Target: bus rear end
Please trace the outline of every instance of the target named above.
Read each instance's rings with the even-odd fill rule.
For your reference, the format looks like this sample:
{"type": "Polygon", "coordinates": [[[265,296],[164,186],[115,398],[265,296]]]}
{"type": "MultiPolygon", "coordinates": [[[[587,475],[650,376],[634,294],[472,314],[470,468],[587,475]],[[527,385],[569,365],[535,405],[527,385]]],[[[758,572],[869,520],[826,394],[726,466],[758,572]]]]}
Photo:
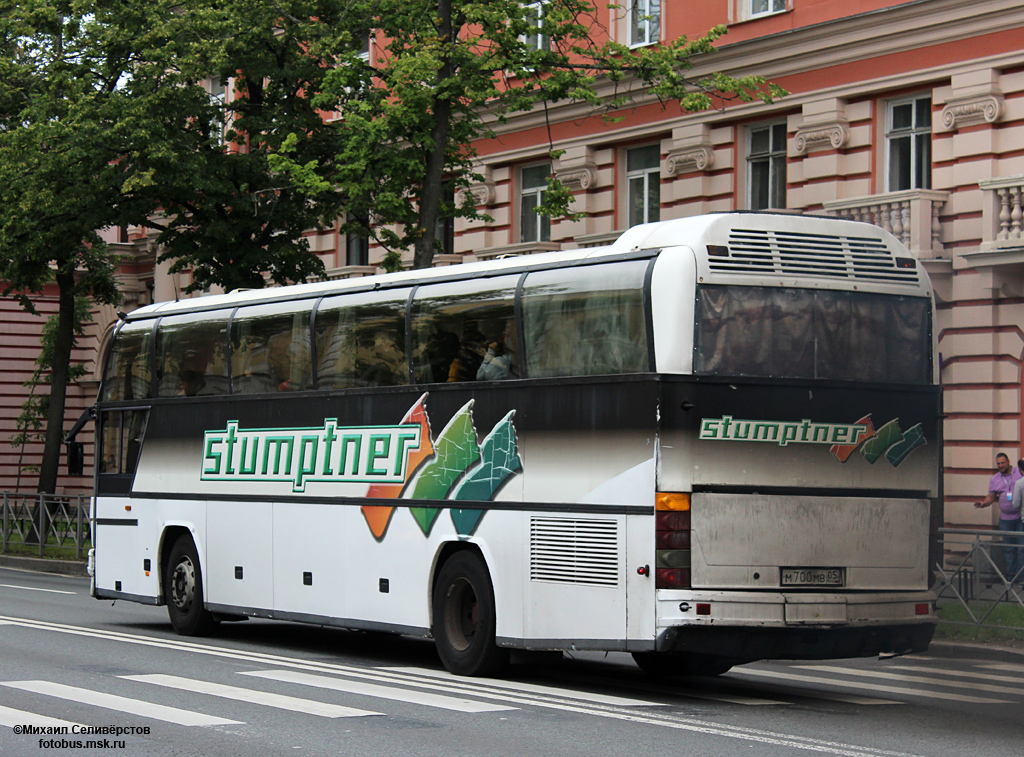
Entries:
{"type": "Polygon", "coordinates": [[[638,655],[642,665],[686,660],[693,672],[716,672],[738,662],[760,659],[823,659],[921,651],[928,647],[936,622],[930,589],[935,529],[940,519],[941,399],[935,379],[932,299],[926,274],[893,237],[865,223],[733,213],[685,230],[692,242],[663,251],[651,290],[660,387],[659,454],[655,521],[656,654],[638,655]],[[679,287],[694,296],[678,298],[679,287]],[[678,297],[668,297],[674,280],[678,297]]]}

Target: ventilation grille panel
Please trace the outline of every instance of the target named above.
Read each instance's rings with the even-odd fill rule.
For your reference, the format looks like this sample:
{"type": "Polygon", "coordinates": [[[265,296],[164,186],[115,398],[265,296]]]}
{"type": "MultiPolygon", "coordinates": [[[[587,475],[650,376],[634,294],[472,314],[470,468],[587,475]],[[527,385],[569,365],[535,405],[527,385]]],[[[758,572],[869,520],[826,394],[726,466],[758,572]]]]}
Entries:
{"type": "Polygon", "coordinates": [[[619,582],[619,524],[616,520],[594,519],[575,519],[544,517],[533,517],[530,522],[530,579],[536,581],[603,586],[617,586],[619,582]]]}
{"type": "Polygon", "coordinates": [[[725,257],[708,256],[709,271],[722,273],[772,275],[809,278],[822,278],[871,282],[907,283],[916,284],[920,281],[917,267],[897,268],[896,260],[883,239],[764,230],[732,230],[729,240],[729,255],[725,257]]]}

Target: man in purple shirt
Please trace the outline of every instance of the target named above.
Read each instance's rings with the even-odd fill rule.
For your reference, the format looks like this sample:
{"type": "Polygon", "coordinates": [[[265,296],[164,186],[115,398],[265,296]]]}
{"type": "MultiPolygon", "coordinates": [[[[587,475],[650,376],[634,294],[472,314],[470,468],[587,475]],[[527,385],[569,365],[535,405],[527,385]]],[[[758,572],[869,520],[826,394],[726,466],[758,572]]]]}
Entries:
{"type": "MultiPolygon", "coordinates": [[[[973,503],[976,508],[988,507],[997,501],[1000,509],[998,527],[1000,531],[1013,532],[1021,532],[1022,528],[1021,512],[1013,501],[1014,484],[1023,477],[1019,467],[1012,466],[1007,455],[1000,452],[996,457],[997,472],[992,476],[989,486],[989,492],[985,500],[973,503]]],[[[1013,580],[1024,566],[1024,550],[1019,545],[1020,539],[1016,537],[1007,537],[1003,543],[1009,546],[1005,553],[1008,580],[1013,580]]]]}

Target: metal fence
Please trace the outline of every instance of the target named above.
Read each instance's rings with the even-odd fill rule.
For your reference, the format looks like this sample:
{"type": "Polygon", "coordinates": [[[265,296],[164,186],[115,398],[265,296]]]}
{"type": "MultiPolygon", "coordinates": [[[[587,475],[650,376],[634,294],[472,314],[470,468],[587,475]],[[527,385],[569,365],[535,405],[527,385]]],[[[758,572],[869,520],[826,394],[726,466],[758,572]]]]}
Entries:
{"type": "Polygon", "coordinates": [[[1024,555],[1024,544],[1016,543],[1024,534],[1001,531],[945,528],[939,530],[943,559],[936,567],[937,588],[940,601],[950,601],[963,607],[969,620],[947,622],[1001,629],[1012,628],[1024,630],[1024,613],[1016,613],[1016,608],[1024,609],[1024,570],[1015,575],[1009,575],[1006,567],[1011,550],[1024,555]],[[1014,608],[1009,622],[1005,608],[1014,608]],[[997,614],[1002,622],[993,622],[997,614]]]}
{"type": "Polygon", "coordinates": [[[25,494],[4,491],[3,495],[2,512],[2,552],[25,554],[34,552],[40,557],[57,555],[82,559],[91,544],[90,499],[88,495],[55,495],[25,494]]]}

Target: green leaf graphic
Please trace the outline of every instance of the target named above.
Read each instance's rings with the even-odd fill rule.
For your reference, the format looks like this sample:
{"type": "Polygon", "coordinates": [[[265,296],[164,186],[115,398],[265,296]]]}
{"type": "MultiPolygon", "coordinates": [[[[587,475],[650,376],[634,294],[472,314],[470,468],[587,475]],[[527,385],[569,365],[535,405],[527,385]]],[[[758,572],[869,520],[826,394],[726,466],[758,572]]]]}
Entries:
{"type": "MultiPolygon", "coordinates": [[[[442,431],[434,444],[435,456],[425,464],[418,476],[411,493],[411,499],[444,499],[462,474],[480,459],[480,448],[477,442],[472,417],[472,400],[465,404],[442,431]]],[[[439,508],[413,508],[409,509],[425,535],[429,535],[430,530],[439,513],[439,508]]]]}
{"type": "MultiPolygon", "coordinates": [[[[523,468],[518,452],[514,427],[512,423],[513,409],[492,430],[481,445],[481,463],[462,480],[451,496],[451,500],[468,501],[489,501],[507,479],[523,468]]],[[[469,536],[474,532],[486,510],[453,508],[450,514],[459,536],[469,536]]]]}

